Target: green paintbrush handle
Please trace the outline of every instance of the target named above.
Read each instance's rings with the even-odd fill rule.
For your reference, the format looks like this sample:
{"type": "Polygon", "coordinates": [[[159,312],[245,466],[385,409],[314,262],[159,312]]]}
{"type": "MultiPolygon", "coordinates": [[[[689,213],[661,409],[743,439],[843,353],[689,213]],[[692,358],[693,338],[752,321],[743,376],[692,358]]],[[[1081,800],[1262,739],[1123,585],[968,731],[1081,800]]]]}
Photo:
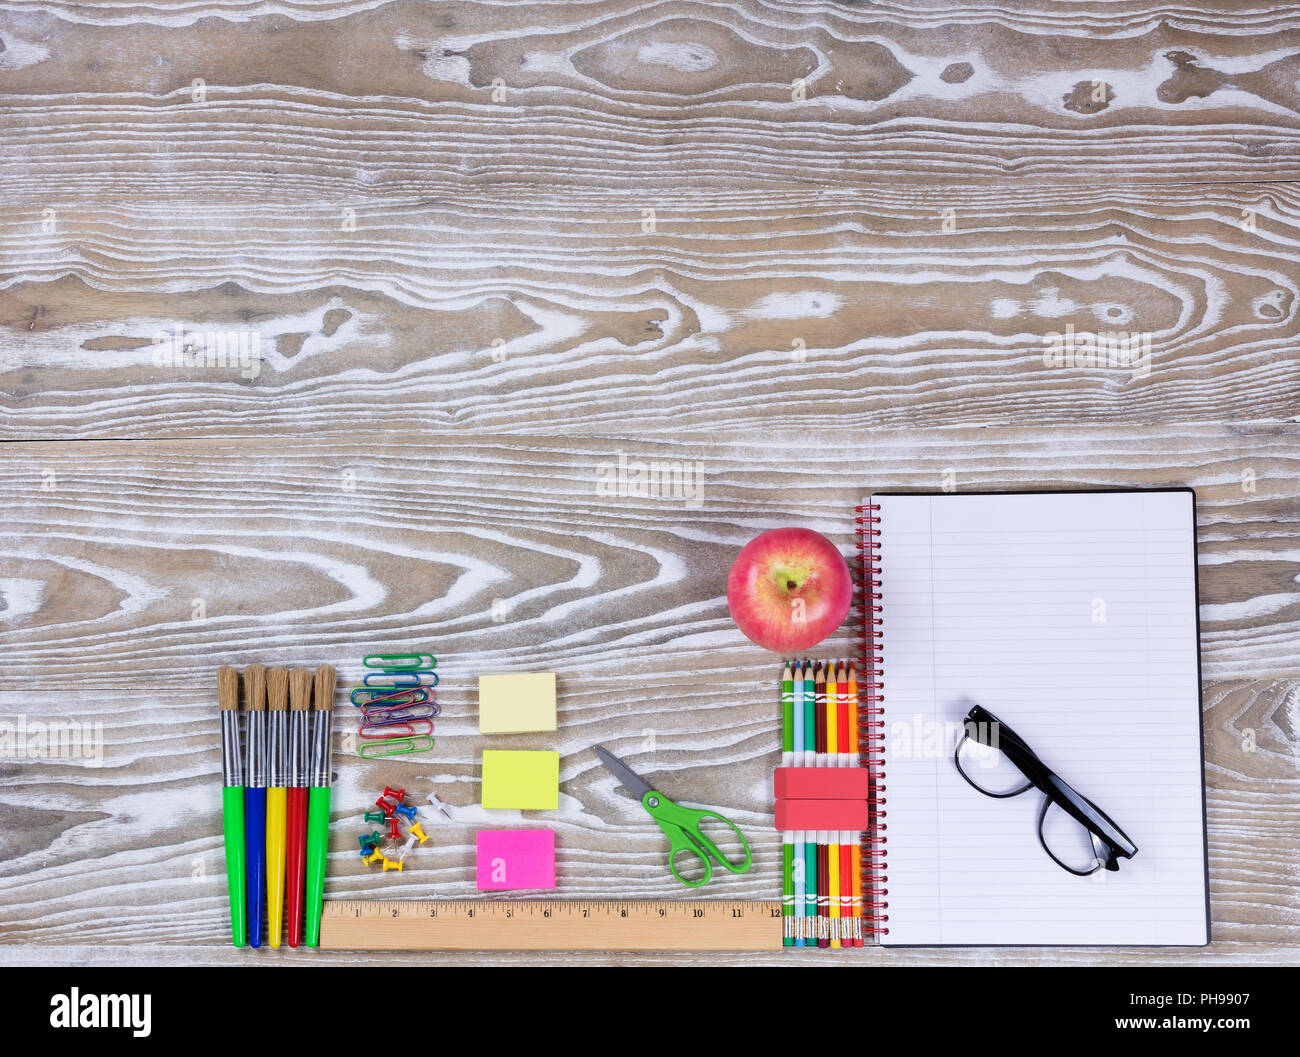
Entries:
{"type": "Polygon", "coordinates": [[[306,887],[304,925],[305,934],[304,944],[309,947],[318,947],[323,897],[323,890],[329,835],[330,813],[330,788],[326,786],[309,788],[307,832],[306,868],[306,887]]]}
{"type": "Polygon", "coordinates": [[[245,947],[247,934],[247,910],[244,816],[244,786],[224,786],[222,796],[226,864],[231,917],[232,944],[236,947],[245,947]]]}

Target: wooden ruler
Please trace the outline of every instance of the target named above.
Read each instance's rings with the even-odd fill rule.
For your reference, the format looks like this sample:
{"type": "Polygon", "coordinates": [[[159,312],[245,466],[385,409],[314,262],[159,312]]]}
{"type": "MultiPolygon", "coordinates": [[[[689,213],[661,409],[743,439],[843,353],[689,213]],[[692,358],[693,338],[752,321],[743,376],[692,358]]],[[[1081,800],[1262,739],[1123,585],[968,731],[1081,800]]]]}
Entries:
{"type": "Polygon", "coordinates": [[[782,945],[781,905],[774,901],[560,901],[376,901],[328,900],[324,905],[320,934],[320,948],[336,950],[537,950],[576,951],[734,951],[779,949],[782,945]]]}

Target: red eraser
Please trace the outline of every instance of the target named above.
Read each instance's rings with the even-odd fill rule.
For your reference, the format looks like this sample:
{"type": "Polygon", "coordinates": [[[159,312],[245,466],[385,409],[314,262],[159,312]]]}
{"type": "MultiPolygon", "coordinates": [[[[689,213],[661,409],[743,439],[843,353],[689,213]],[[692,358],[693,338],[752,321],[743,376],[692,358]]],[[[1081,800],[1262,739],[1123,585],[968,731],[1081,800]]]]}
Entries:
{"type": "Polygon", "coordinates": [[[866,800],[870,795],[870,775],[865,767],[840,768],[836,767],[777,767],[774,772],[774,794],[777,799],[806,799],[823,800],[846,799],[866,800]]]}
{"type": "Polygon", "coordinates": [[[776,801],[775,818],[775,828],[781,831],[792,830],[864,831],[869,826],[869,806],[865,799],[814,800],[810,799],[780,799],[776,801]]]}

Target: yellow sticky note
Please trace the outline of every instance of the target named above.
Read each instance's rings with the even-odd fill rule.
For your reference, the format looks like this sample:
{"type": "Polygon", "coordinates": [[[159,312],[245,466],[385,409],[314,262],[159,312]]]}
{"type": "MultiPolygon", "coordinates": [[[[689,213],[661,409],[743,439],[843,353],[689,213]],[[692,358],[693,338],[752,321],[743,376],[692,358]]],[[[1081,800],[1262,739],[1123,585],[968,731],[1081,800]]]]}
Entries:
{"type": "Polygon", "coordinates": [[[484,750],[482,757],[482,807],[492,809],[553,810],[558,809],[559,753],[554,751],[522,751],[484,750]]]}
{"type": "Polygon", "coordinates": [[[554,673],[510,674],[484,675],[479,677],[479,728],[481,734],[498,734],[556,731],[556,677],[554,673]]]}

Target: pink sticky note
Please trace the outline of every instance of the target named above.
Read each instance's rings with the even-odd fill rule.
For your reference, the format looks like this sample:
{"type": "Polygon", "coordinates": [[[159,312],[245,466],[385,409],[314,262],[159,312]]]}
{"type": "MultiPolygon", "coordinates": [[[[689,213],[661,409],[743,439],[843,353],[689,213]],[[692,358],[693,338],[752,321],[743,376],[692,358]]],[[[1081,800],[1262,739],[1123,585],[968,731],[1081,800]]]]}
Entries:
{"type": "Polygon", "coordinates": [[[555,832],[547,829],[511,830],[477,830],[477,888],[482,891],[493,891],[555,888],[555,832]]]}

